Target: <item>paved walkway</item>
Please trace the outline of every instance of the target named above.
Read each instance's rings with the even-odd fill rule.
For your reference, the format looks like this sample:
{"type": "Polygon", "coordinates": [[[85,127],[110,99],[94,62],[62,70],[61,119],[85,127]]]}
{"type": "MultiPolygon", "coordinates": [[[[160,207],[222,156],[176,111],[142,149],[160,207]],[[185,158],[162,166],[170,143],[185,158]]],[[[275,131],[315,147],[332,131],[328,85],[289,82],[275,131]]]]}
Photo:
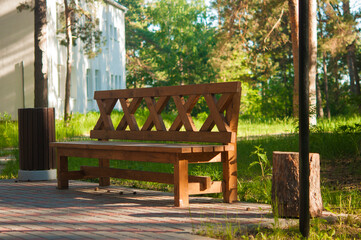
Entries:
{"type": "Polygon", "coordinates": [[[199,236],[194,233],[211,222],[219,225],[233,222],[240,226],[249,227],[273,223],[269,205],[245,203],[224,204],[218,199],[203,197],[190,197],[190,208],[181,209],[173,207],[173,196],[169,193],[145,190],[132,189],[116,186],[98,189],[97,184],[77,181],[71,181],[69,190],[57,190],[55,181],[33,182],[16,182],[12,180],[0,180],[0,239],[175,239],[209,239],[199,236]]]}

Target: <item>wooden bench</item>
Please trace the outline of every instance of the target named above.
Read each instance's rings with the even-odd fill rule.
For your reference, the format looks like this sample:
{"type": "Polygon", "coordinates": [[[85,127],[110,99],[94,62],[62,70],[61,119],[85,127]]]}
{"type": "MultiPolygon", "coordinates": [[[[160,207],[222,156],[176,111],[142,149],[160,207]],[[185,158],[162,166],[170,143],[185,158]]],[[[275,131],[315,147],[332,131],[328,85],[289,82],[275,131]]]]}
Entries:
{"type": "Polygon", "coordinates": [[[230,82],[228,83],[220,83],[150,88],[120,90],[96,91],[94,96],[99,107],[100,117],[94,128],[90,133],[90,137],[100,141],[54,142],[49,145],[57,149],[57,172],[59,189],[68,189],[69,180],[89,178],[99,178],[99,186],[106,186],[110,185],[110,177],[163,183],[174,184],[174,206],[183,207],[189,206],[189,195],[215,193],[223,192],[224,202],[230,203],[237,200],[237,157],[236,150],[237,128],[240,104],[241,82],[230,82]],[[174,174],[118,169],[109,167],[109,159],[164,163],[174,164],[174,174]],[[213,181],[207,176],[188,176],[188,164],[222,162],[223,170],[223,181],[213,181]],[[200,129],[196,128],[190,112],[202,97],[210,112],[200,129]],[[68,171],[68,157],[99,158],[99,166],[82,166],[79,171],[68,171]],[[177,115],[171,126],[167,129],[160,113],[168,106],[176,106],[177,115]],[[149,115],[144,124],[139,127],[134,114],[143,101],[143,107],[149,108],[149,115]],[[110,115],[118,101],[120,102],[124,115],[118,125],[114,128],[110,115]],[[116,140],[138,140],[136,141],[118,141],[116,140]],[[172,98],[173,104],[168,104],[172,98]]]}

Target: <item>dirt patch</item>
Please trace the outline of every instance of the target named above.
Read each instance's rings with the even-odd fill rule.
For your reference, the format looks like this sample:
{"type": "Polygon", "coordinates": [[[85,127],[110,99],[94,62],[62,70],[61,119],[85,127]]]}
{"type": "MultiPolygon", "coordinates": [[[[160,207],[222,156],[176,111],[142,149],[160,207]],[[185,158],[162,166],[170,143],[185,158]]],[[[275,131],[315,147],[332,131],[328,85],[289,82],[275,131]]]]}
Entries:
{"type": "Polygon", "coordinates": [[[321,177],[323,182],[328,185],[340,189],[361,190],[361,156],[360,158],[354,159],[330,160],[321,160],[321,177]]]}

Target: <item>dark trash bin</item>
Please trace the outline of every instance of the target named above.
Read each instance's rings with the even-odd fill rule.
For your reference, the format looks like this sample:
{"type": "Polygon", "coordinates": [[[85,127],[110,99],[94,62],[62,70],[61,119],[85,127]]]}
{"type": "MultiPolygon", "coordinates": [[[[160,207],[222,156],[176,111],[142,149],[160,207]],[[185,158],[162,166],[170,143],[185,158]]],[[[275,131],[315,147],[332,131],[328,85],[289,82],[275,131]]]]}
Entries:
{"type": "Polygon", "coordinates": [[[53,149],[49,147],[49,143],[55,141],[55,125],[54,108],[24,108],[22,109],[18,109],[18,120],[19,142],[19,163],[20,167],[18,179],[23,181],[32,180],[45,180],[56,179],[56,164],[55,153],[53,149]]]}

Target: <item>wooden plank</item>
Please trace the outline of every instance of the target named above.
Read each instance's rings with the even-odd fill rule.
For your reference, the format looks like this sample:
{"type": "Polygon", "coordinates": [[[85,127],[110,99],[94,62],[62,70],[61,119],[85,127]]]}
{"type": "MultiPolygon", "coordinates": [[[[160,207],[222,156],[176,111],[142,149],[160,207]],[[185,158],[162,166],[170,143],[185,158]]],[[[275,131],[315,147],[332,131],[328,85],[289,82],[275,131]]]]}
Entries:
{"type": "Polygon", "coordinates": [[[189,163],[206,163],[219,162],[223,161],[221,159],[221,153],[194,153],[190,154],[181,154],[180,153],[179,158],[183,158],[187,159],[189,163]]]}
{"type": "Polygon", "coordinates": [[[188,183],[188,161],[186,160],[181,159],[181,160],[176,161],[174,165],[174,203],[176,207],[188,207],[189,205],[188,183]]]}
{"type": "Polygon", "coordinates": [[[201,127],[200,131],[211,131],[214,125],[214,123],[217,127],[219,132],[230,132],[230,129],[223,114],[215,102],[217,102],[216,101],[215,97],[210,94],[207,94],[204,96],[210,111],[209,116],[205,123],[206,123],[208,119],[212,119],[210,126],[206,126],[206,124],[205,124],[201,127]]]}
{"type": "MultiPolygon", "coordinates": [[[[51,145],[59,148],[80,149],[84,149],[113,150],[125,151],[129,152],[133,151],[140,152],[157,152],[178,153],[185,153],[183,152],[191,153],[192,151],[193,145],[190,144],[179,144],[155,143],[133,142],[107,142],[85,141],[77,141],[75,142],[61,142],[51,143],[51,145]]],[[[205,147],[209,146],[213,148],[214,145],[194,145],[196,147],[205,147]]]]}
{"type": "MultiPolygon", "coordinates": [[[[231,104],[231,102],[233,94],[223,94],[219,100],[218,101],[216,105],[217,112],[223,113],[227,106],[231,104]]],[[[208,118],[206,120],[200,130],[201,131],[211,131],[216,123],[215,122],[213,118],[213,115],[209,114],[208,118]]],[[[211,103],[215,101],[214,97],[210,97],[209,101],[211,102],[211,103]]],[[[212,104],[213,108],[215,107],[212,104]]],[[[207,103],[208,105],[208,102],[207,103]]]]}
{"type": "Polygon", "coordinates": [[[18,109],[18,123],[19,141],[19,166],[21,170],[24,169],[24,156],[25,140],[24,142],[25,135],[25,131],[24,123],[25,125],[24,113],[24,109],[18,109]]]}
{"type": "Polygon", "coordinates": [[[212,182],[210,187],[206,189],[202,189],[202,187],[200,183],[189,183],[188,185],[188,189],[189,195],[205,194],[216,193],[221,193],[224,185],[222,181],[216,181],[212,182]]]}
{"type": "MultiPolygon", "coordinates": [[[[138,125],[134,116],[134,111],[133,113],[128,109],[128,105],[125,99],[123,98],[121,98],[120,101],[123,111],[124,115],[122,119],[122,120],[125,119],[126,123],[127,124],[121,124],[124,125],[126,128],[126,125],[129,125],[130,130],[135,131],[139,131],[139,129],[138,125]]],[[[125,131],[125,128],[124,129],[125,131]]]]}
{"type": "Polygon", "coordinates": [[[178,116],[180,116],[182,122],[187,132],[188,131],[193,131],[191,132],[197,131],[196,127],[190,114],[190,112],[188,112],[188,108],[187,110],[184,105],[185,105],[184,98],[179,96],[173,96],[173,99],[175,103],[176,107],[178,111],[178,116]]]}
{"type": "Polygon", "coordinates": [[[99,119],[94,128],[95,129],[101,129],[114,130],[114,127],[110,117],[110,115],[118,99],[97,99],[97,102],[100,113],[100,115],[99,119]]]}
{"type": "Polygon", "coordinates": [[[100,99],[123,98],[146,97],[183,95],[183,96],[194,95],[202,95],[210,93],[214,94],[223,93],[230,93],[239,92],[241,89],[241,82],[225,82],[223,83],[216,83],[204,84],[190,85],[176,86],[160,87],[148,88],[132,89],[116,90],[100,91],[96,91],[94,95],[94,99],[100,99]]]}
{"type": "Polygon", "coordinates": [[[119,160],[139,161],[148,162],[170,163],[174,163],[175,159],[176,159],[177,155],[176,153],[148,152],[124,151],[114,150],[92,149],[87,149],[65,148],[58,148],[58,152],[60,149],[63,153],[63,156],[81,157],[86,158],[101,158],[119,160]]]}
{"type": "MultiPolygon", "coordinates": [[[[129,105],[128,109],[130,114],[134,116],[134,114],[139,106],[143,98],[133,98],[132,102],[129,105]]],[[[123,117],[118,125],[117,129],[115,130],[125,130],[127,126],[128,125],[127,120],[125,116],[123,116],[123,117]]],[[[121,97],[120,99],[122,99],[121,97]]]]}
{"type": "MultiPolygon", "coordinates": [[[[188,101],[184,104],[184,108],[188,114],[190,114],[192,110],[198,101],[200,97],[200,95],[191,95],[190,97],[189,95],[188,101]]],[[[178,114],[173,123],[169,129],[169,131],[179,131],[181,128],[183,124],[182,120],[180,116],[178,114]]],[[[194,131],[196,131],[195,129],[194,131]]]]}
{"type": "Polygon", "coordinates": [[[111,168],[102,168],[90,166],[81,166],[81,169],[85,174],[88,177],[96,178],[101,177],[109,177],[127,179],[142,181],[159,182],[157,183],[173,184],[174,180],[173,179],[173,174],[167,173],[152,172],[146,171],[130,170],[111,168]]]}
{"type": "MultiPolygon", "coordinates": [[[[145,171],[133,170],[123,169],[109,168],[105,168],[90,166],[81,166],[81,170],[80,173],[74,173],[77,177],[83,174],[83,178],[102,178],[107,177],[127,179],[142,181],[156,182],[160,183],[169,184],[174,184],[174,175],[169,173],[165,173],[145,171]]],[[[211,178],[207,176],[188,176],[190,182],[195,182],[200,183],[201,189],[208,189],[211,185],[211,178]]]]}
{"type": "MultiPolygon", "coordinates": [[[[60,177],[63,179],[70,180],[78,180],[82,179],[87,178],[84,174],[84,172],[82,171],[71,171],[67,172],[64,172],[60,173],[60,177]]],[[[59,188],[58,186],[58,189],[65,189],[63,188],[59,188]]]]}
{"type": "MultiPolygon", "coordinates": [[[[229,123],[231,131],[236,132],[237,132],[239,115],[240,107],[241,96],[241,92],[239,92],[233,95],[233,97],[231,107],[231,113],[232,113],[230,117],[229,123]]],[[[236,139],[232,139],[232,143],[236,143],[236,139]]]]}
{"type": "Polygon", "coordinates": [[[232,132],[196,132],[170,131],[142,131],[136,132],[132,131],[119,131],[97,130],[93,130],[89,133],[91,138],[104,139],[114,139],[131,140],[150,141],[148,140],[157,141],[172,141],[195,142],[204,142],[225,143],[229,143],[235,136],[236,138],[236,133],[232,132]]]}
{"type": "Polygon", "coordinates": [[[206,176],[188,176],[188,180],[189,184],[194,183],[199,183],[200,185],[200,190],[203,191],[210,188],[212,183],[212,181],[210,177],[206,176]]]}
{"type": "Polygon", "coordinates": [[[152,97],[144,97],[145,100],[150,113],[148,117],[141,130],[144,131],[149,131],[151,130],[153,126],[155,126],[157,131],[166,131],[166,127],[165,126],[161,115],[160,115],[169,100],[169,97],[162,97],[157,101],[159,102],[155,102],[155,99],[152,97]]]}

